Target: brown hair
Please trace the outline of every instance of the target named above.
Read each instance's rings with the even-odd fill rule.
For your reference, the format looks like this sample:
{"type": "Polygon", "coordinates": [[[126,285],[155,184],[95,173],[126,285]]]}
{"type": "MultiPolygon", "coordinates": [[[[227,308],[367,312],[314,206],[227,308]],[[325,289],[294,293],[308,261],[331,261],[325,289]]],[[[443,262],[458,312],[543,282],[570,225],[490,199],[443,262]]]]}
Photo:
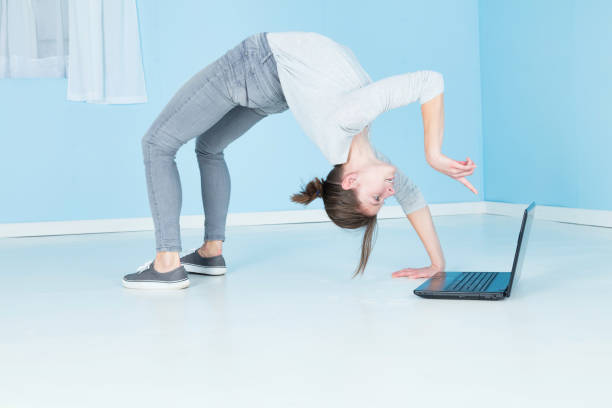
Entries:
{"type": "Polygon", "coordinates": [[[339,227],[349,229],[356,229],[361,227],[365,227],[361,250],[360,262],[356,270],[353,275],[353,277],[363,273],[373,246],[372,240],[374,235],[377,223],[377,215],[369,216],[362,213],[359,210],[361,204],[354,189],[346,190],[342,188],[341,183],[343,172],[343,164],[337,164],[329,173],[326,179],[322,180],[317,177],[308,183],[300,192],[291,196],[291,201],[306,205],[311,202],[319,196],[323,199],[326,212],[329,218],[339,227]]]}

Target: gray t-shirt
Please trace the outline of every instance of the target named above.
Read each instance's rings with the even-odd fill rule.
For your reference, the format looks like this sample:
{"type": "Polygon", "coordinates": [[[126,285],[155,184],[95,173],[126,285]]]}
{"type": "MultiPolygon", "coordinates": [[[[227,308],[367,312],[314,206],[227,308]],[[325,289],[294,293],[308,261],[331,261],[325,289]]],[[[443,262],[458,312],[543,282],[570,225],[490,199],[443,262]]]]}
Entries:
{"type": "MultiPolygon", "coordinates": [[[[404,213],[408,214],[426,206],[427,203],[418,186],[396,166],[396,171],[393,183],[393,187],[395,191],[394,196],[400,205],[404,213]]],[[[388,157],[374,148],[375,155],[378,159],[387,163],[392,164],[388,157]]]]}
{"type": "MultiPolygon", "coordinates": [[[[382,113],[418,100],[422,104],[443,92],[444,82],[441,74],[434,71],[419,71],[392,76],[373,82],[350,49],[320,34],[311,32],[283,32],[279,33],[267,33],[267,39],[276,62],[281,86],[289,107],[297,121],[306,134],[318,147],[329,162],[333,165],[347,162],[352,136],[360,132],[382,113]]],[[[396,198],[406,213],[413,211],[424,206],[424,200],[417,187],[398,169],[395,181],[396,198]]]]}

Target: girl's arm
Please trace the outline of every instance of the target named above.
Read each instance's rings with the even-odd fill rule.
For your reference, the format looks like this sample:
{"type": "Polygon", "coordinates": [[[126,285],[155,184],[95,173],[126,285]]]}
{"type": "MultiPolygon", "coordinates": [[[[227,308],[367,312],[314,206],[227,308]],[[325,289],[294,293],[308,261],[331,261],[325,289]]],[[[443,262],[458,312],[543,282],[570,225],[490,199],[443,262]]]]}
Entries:
{"type": "Polygon", "coordinates": [[[431,262],[431,266],[420,268],[405,268],[393,273],[391,277],[429,278],[438,272],[445,270],[446,262],[442,250],[433,222],[428,205],[407,215],[407,216],[422,242],[429,256],[431,262]]]}
{"type": "Polygon", "coordinates": [[[424,135],[424,141],[425,155],[428,162],[432,158],[440,154],[443,142],[444,126],[444,107],[443,92],[427,102],[421,105],[421,109],[423,121],[424,135]]]}
{"type": "MultiPolygon", "coordinates": [[[[394,187],[396,191],[395,197],[423,243],[428,254],[431,260],[431,266],[424,268],[406,268],[396,272],[391,276],[400,277],[404,276],[416,278],[421,277],[429,277],[439,271],[443,271],[445,266],[445,262],[441,247],[435,230],[429,208],[419,188],[398,167],[394,181],[394,187]]],[[[378,159],[391,164],[390,160],[383,154],[373,148],[375,154],[378,159]]]]}
{"type": "Polygon", "coordinates": [[[428,70],[423,70],[387,77],[346,93],[342,97],[342,102],[337,110],[332,113],[333,121],[343,130],[351,134],[358,133],[381,114],[392,109],[407,105],[416,101],[423,105],[444,91],[444,80],[441,73],[428,70]]]}
{"type": "Polygon", "coordinates": [[[465,161],[456,161],[444,155],[441,151],[444,129],[444,113],[443,92],[421,105],[424,129],[425,147],[425,153],[427,161],[432,168],[460,182],[470,189],[475,194],[479,194],[475,188],[465,177],[472,174],[476,166],[468,156],[465,161]]]}

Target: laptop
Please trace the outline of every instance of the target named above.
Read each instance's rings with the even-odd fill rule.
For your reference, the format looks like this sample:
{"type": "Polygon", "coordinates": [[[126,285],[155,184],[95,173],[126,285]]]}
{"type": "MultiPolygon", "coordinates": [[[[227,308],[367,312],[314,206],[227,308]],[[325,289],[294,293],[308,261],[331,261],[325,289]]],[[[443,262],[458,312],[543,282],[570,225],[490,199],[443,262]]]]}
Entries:
{"type": "Polygon", "coordinates": [[[512,289],[520,279],[527,244],[534,216],[535,201],[525,209],[519,234],[513,265],[511,272],[438,272],[413,291],[416,295],[427,298],[456,299],[499,300],[510,296],[512,289]]]}

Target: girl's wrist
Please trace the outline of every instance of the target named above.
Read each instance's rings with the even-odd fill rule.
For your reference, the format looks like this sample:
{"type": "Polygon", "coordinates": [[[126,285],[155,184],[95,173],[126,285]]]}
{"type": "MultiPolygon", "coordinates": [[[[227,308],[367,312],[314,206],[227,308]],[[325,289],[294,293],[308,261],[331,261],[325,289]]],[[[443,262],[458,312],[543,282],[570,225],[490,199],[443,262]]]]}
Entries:
{"type": "Polygon", "coordinates": [[[441,261],[432,261],[432,267],[436,268],[440,270],[444,270],[445,268],[445,261],[443,260],[441,261]]]}

